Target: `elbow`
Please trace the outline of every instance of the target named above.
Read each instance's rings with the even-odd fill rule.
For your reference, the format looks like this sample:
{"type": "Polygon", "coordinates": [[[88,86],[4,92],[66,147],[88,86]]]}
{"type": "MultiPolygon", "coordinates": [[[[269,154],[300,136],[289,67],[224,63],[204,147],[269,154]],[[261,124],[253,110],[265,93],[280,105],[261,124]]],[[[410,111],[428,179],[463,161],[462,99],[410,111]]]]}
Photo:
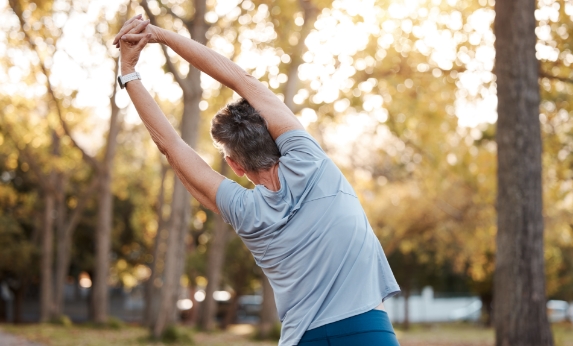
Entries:
{"type": "Polygon", "coordinates": [[[155,133],[150,131],[152,139],[161,153],[167,157],[168,147],[164,141],[155,133]]]}
{"type": "Polygon", "coordinates": [[[168,155],[167,148],[163,145],[159,144],[161,143],[156,143],[156,144],[158,148],[161,153],[162,154],[167,157],[168,155]]]}

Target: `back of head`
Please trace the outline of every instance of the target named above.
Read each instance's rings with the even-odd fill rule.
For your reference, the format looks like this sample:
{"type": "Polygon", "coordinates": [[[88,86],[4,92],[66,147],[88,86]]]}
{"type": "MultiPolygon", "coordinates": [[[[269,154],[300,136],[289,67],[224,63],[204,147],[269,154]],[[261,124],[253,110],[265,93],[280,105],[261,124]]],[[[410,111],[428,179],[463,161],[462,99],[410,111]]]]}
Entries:
{"type": "Polygon", "coordinates": [[[229,104],[218,112],[212,120],[211,135],[217,148],[242,166],[247,172],[254,172],[266,170],[270,168],[277,163],[280,157],[280,153],[267,128],[266,122],[256,110],[245,100],[241,98],[237,101],[229,104]]]}

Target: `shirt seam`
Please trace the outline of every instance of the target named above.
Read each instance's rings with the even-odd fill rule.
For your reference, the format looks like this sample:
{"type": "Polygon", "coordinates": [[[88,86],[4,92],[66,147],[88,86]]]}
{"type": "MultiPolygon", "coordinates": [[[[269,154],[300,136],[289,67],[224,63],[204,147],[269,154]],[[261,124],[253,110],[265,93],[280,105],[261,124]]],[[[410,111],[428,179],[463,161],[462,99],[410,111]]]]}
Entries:
{"type": "Polygon", "coordinates": [[[341,193],[351,196],[355,198],[356,198],[358,197],[354,194],[349,193],[342,190],[339,190],[341,193]]]}
{"type": "Polygon", "coordinates": [[[302,202],[301,205],[304,204],[318,200],[331,197],[335,197],[339,194],[338,193],[342,193],[356,198],[358,198],[354,195],[339,189],[338,191],[337,189],[337,193],[333,194],[323,196],[319,197],[306,201],[302,202]]]}

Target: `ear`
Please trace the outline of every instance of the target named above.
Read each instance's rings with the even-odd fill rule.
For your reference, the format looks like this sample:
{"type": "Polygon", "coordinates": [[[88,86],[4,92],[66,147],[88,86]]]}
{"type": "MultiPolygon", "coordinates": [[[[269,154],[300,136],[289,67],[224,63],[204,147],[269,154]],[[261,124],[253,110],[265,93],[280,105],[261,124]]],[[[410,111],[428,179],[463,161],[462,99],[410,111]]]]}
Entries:
{"type": "Polygon", "coordinates": [[[247,172],[241,167],[242,166],[228,156],[224,156],[226,161],[235,173],[237,176],[242,177],[247,172]]]}

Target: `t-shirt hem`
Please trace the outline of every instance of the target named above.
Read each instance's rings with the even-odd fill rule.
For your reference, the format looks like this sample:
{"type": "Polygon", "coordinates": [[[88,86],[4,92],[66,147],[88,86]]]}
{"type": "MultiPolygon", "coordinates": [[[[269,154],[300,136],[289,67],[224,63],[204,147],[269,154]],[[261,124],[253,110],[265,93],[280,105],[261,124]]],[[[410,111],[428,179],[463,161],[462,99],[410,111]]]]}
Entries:
{"type": "Polygon", "coordinates": [[[400,290],[398,287],[394,287],[390,292],[381,296],[376,302],[372,302],[360,308],[358,308],[340,315],[335,316],[315,321],[309,325],[308,330],[317,328],[325,325],[331,323],[335,322],[363,313],[367,312],[376,308],[382,302],[396,294],[400,292],[400,290]]]}
{"type": "MultiPolygon", "coordinates": [[[[400,288],[396,285],[391,288],[384,294],[380,296],[376,302],[372,302],[360,308],[358,308],[346,313],[320,320],[312,322],[307,330],[315,329],[316,328],[351,317],[370,311],[376,308],[382,302],[395,295],[400,292],[400,288]]],[[[291,341],[287,340],[279,340],[278,346],[295,346],[299,344],[302,335],[295,340],[291,341]]]]}

